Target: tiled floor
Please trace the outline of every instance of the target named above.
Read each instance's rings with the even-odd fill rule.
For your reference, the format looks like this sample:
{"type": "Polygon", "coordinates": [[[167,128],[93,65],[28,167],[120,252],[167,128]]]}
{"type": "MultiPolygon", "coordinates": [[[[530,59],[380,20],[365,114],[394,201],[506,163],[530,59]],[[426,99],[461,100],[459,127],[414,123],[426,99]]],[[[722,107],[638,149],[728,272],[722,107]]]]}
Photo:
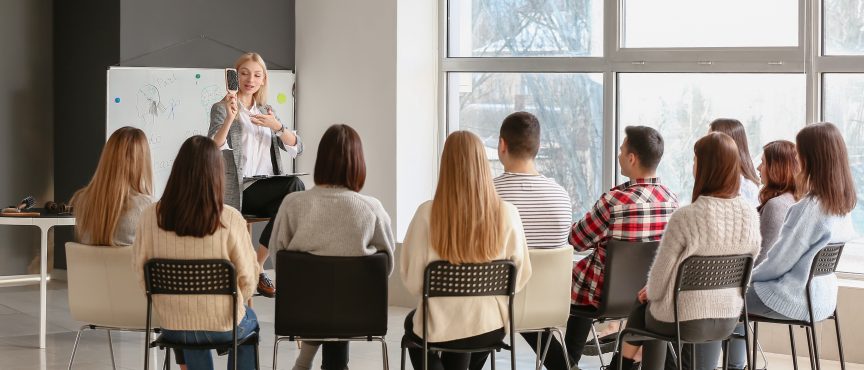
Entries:
{"type": "MultiPolygon", "coordinates": [[[[43,350],[37,349],[38,339],[38,286],[0,288],[0,370],[66,369],[77,330],[82,324],[73,320],[68,311],[67,291],[63,282],[53,281],[49,285],[47,349],[43,350]]],[[[108,350],[106,333],[99,331],[88,331],[83,334],[76,357],[74,369],[111,369],[111,361],[108,350]]],[[[139,333],[116,333],[112,334],[115,351],[115,358],[118,369],[143,369],[143,335],[139,333]]],[[[254,304],[263,334],[260,353],[262,370],[272,368],[273,336],[266,333],[273,333],[273,300],[258,297],[254,304]]],[[[378,343],[352,343],[349,367],[353,369],[383,369],[380,347],[378,343]]],[[[387,340],[390,368],[399,369],[399,340],[403,334],[402,323],[409,309],[391,306],[387,340]]],[[[517,343],[517,369],[533,369],[534,354],[521,339],[517,343]]],[[[293,343],[284,342],[280,345],[279,362],[281,369],[290,369],[298,351],[293,343]]],[[[792,369],[790,356],[769,355],[770,370],[792,369]]],[[[582,360],[581,367],[587,370],[599,369],[599,361],[594,356],[582,360]]],[[[500,369],[509,368],[509,355],[502,353],[498,358],[497,364],[500,369]]],[[[828,370],[840,369],[837,362],[823,361],[823,369],[828,370]]],[[[216,369],[225,369],[226,357],[216,357],[216,369]]],[[[864,370],[864,365],[848,364],[847,370],[864,370]]],[[[320,367],[320,354],[316,362],[316,368],[320,367]]],[[[806,364],[806,358],[801,363],[806,364]]]]}

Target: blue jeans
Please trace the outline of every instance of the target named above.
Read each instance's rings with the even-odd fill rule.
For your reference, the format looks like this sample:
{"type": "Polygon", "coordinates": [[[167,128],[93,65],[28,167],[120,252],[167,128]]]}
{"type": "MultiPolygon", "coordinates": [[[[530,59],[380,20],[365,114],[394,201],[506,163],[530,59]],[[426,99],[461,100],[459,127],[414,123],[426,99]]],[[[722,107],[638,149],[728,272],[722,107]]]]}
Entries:
{"type": "MultiPolygon", "coordinates": [[[[185,344],[200,344],[231,343],[232,337],[232,331],[223,332],[183,330],[171,330],[163,329],[162,337],[167,341],[185,344]]],[[[206,370],[213,369],[213,362],[210,350],[184,350],[183,355],[189,370],[206,370]]],[[[254,333],[258,332],[259,328],[256,313],[250,308],[246,306],[246,314],[238,324],[237,333],[238,342],[254,333]]],[[[238,345],[238,370],[250,370],[255,369],[255,348],[252,344],[238,345]]],[[[233,349],[228,355],[228,369],[233,370],[233,349]]]]}

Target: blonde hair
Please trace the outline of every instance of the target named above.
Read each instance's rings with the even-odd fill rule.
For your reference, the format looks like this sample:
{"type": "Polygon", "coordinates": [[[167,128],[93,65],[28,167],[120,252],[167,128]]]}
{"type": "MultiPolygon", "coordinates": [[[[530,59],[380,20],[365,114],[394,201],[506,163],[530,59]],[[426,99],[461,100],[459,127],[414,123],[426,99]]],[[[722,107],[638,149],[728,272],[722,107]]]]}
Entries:
{"type": "Polygon", "coordinates": [[[259,105],[266,105],[267,95],[267,90],[269,83],[269,79],[266,65],[264,60],[258,53],[250,52],[241,55],[235,62],[234,68],[239,72],[240,66],[250,61],[256,62],[262,67],[264,75],[264,82],[257,92],[253,94],[253,100],[259,105]]]}
{"type": "Polygon", "coordinates": [[[152,195],[152,171],[149,145],[145,133],[139,129],[131,127],[122,127],[112,134],[105,145],[95,172],[89,184],[75,193],[71,201],[76,219],[76,237],[81,241],[83,236],[89,238],[87,242],[94,245],[114,245],[114,233],[121,215],[125,208],[127,198],[133,191],[141,194],[152,195]]]}
{"type": "Polygon", "coordinates": [[[456,131],[449,135],[445,143],[442,155],[438,182],[431,209],[430,228],[432,247],[442,258],[454,264],[467,263],[479,263],[491,261],[499,255],[503,247],[500,242],[501,220],[501,204],[492,182],[492,176],[483,145],[477,136],[467,131],[456,131]]]}

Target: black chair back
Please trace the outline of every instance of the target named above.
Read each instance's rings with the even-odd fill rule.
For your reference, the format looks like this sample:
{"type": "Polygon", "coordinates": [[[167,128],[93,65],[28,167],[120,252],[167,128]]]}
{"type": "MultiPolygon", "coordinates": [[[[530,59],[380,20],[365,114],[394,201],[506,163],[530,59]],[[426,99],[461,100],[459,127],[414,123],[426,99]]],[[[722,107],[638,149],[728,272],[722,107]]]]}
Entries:
{"type": "Polygon", "coordinates": [[[845,243],[832,243],[820,250],[816,255],[811,266],[811,278],[814,277],[833,274],[836,271],[845,243]]]}
{"type": "Polygon", "coordinates": [[[734,255],[730,256],[690,256],[679,266],[676,285],[678,291],[711,290],[733,288],[739,288],[746,289],[751,271],[752,259],[749,255],[734,255]]]}
{"type": "Polygon", "coordinates": [[[279,250],[276,257],[276,284],[278,288],[275,299],[275,334],[281,336],[311,338],[342,338],[366,336],[384,336],[387,330],[388,273],[387,255],[383,253],[360,257],[340,257],[318,256],[306,253],[279,250]]]}
{"type": "Polygon", "coordinates": [[[611,319],[626,318],[632,311],[637,294],[647,284],[647,277],[660,241],[648,242],[627,242],[619,240],[610,239],[606,245],[606,259],[604,269],[604,282],[599,306],[596,312],[598,317],[611,319]]]}

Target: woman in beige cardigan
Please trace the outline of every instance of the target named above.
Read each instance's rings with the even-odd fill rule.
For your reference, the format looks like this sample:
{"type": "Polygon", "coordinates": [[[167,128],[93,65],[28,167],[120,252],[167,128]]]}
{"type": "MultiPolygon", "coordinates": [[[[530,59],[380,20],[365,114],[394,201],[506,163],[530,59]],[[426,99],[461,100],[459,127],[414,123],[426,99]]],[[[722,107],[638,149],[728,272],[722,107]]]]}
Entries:
{"type": "MultiPolygon", "coordinates": [[[[493,186],[491,173],[482,143],[476,135],[466,131],[456,131],[449,136],[443,150],[437,189],[433,200],[423,203],[416,212],[405,237],[400,262],[400,274],[407,289],[415,296],[422,296],[425,267],[431,262],[443,259],[455,264],[488,262],[500,259],[511,259],[517,267],[516,291],[521,290],[526,285],[531,273],[526,240],[518,211],[515,206],[500,199],[493,186]]],[[[508,315],[506,297],[447,297],[434,299],[429,301],[430,320],[428,328],[428,341],[438,346],[459,348],[490,346],[504,339],[508,315]]],[[[441,356],[429,354],[429,369],[468,369],[470,354],[444,352],[441,356]]],[[[412,311],[405,320],[405,336],[421,341],[423,312],[412,311]]],[[[423,360],[421,349],[408,349],[414,369],[421,369],[423,360]]]]}
{"type": "MultiPolygon", "coordinates": [[[[143,265],[152,258],[188,260],[207,259],[222,259],[230,261],[235,266],[240,303],[248,301],[253,295],[259,270],[244,219],[236,209],[223,205],[223,160],[213,140],[202,136],[192,136],[181,146],[163,195],[159,202],[143,211],[134,242],[134,266],[144,286],[143,265]]],[[[232,312],[232,297],[211,295],[160,295],[153,298],[154,309],[160,320],[165,338],[173,342],[199,344],[230,342],[232,337],[232,314],[238,318],[238,340],[258,331],[257,318],[251,308],[238,305],[237,312],[232,312]]],[[[209,350],[183,350],[189,370],[214,368],[209,350]]],[[[255,366],[254,346],[244,345],[238,349],[238,368],[252,370],[255,366]]],[[[228,364],[233,364],[233,353],[229,353],[228,364]]]]}

